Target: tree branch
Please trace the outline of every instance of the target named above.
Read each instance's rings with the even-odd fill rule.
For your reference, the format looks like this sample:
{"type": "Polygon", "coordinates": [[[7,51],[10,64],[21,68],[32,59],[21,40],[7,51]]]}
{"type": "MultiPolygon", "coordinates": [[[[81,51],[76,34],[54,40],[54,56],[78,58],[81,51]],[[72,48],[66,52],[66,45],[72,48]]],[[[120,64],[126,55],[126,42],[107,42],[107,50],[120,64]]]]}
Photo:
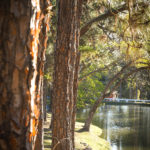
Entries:
{"type": "Polygon", "coordinates": [[[93,23],[103,20],[107,19],[107,18],[115,15],[118,14],[118,13],[128,9],[129,8],[125,5],[127,4],[123,4],[123,5],[117,8],[110,9],[106,12],[103,14],[99,15],[99,16],[94,18],[88,22],[81,28],[80,32],[80,36],[83,36],[89,29],[92,25],[93,23]]]}
{"type": "MultiPolygon", "coordinates": [[[[105,20],[109,17],[111,17],[117,15],[117,14],[126,10],[129,10],[129,8],[127,4],[126,3],[116,8],[111,8],[104,13],[100,15],[99,16],[94,18],[89,21],[81,28],[80,33],[80,37],[84,35],[90,28],[93,24],[100,21],[105,20]]],[[[150,4],[148,4],[144,2],[138,2],[140,3],[135,3],[133,6],[133,8],[137,6],[139,6],[143,7],[143,8],[148,6],[150,4]]],[[[145,23],[146,25],[149,24],[150,21],[148,19],[145,23]]]]}
{"type": "Polygon", "coordinates": [[[114,91],[119,87],[122,82],[130,76],[135,73],[146,69],[150,69],[150,67],[149,66],[145,67],[137,68],[133,70],[128,73],[121,79],[120,80],[113,88],[109,93],[105,94],[104,98],[105,97],[106,97],[112,94],[113,92],[114,91]]]}
{"type": "Polygon", "coordinates": [[[132,61],[131,61],[121,69],[114,77],[110,80],[105,88],[104,93],[105,94],[109,88],[113,83],[116,79],[118,79],[127,68],[131,66],[130,65],[134,62],[132,61]]]}
{"type": "Polygon", "coordinates": [[[82,81],[89,76],[97,72],[107,70],[105,69],[110,69],[108,68],[114,65],[118,62],[118,61],[119,60],[115,61],[108,65],[103,67],[104,68],[99,68],[95,70],[88,73],[82,77],[80,77],[78,81],[81,82],[82,81]]]}

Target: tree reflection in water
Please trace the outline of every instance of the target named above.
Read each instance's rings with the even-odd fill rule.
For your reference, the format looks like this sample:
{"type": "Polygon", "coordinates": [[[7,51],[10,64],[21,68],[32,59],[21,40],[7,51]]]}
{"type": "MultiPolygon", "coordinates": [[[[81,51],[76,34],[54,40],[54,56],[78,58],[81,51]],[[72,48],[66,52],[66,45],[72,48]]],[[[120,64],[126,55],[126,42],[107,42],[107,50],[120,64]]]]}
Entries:
{"type": "MultiPolygon", "coordinates": [[[[103,129],[103,136],[106,140],[110,142],[112,147],[112,150],[149,150],[150,148],[150,107],[133,105],[102,105],[98,110],[93,119],[93,123],[103,129]]],[[[88,108],[87,110],[81,111],[77,114],[77,116],[78,120],[83,121],[85,117],[86,117],[88,113],[88,108]]]]}

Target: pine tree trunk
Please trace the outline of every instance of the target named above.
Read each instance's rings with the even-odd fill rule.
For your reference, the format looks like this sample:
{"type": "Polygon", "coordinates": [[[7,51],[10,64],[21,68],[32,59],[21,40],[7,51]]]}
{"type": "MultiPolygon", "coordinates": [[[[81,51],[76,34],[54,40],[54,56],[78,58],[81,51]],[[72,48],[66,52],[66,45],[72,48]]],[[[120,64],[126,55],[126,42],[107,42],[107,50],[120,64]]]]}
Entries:
{"type": "Polygon", "coordinates": [[[37,139],[41,106],[41,95],[42,73],[44,53],[44,49],[39,47],[44,46],[39,42],[39,37],[41,29],[41,25],[43,20],[47,20],[48,18],[44,18],[47,5],[46,0],[41,1],[37,0],[1,0],[0,3],[0,73],[0,84],[1,82],[0,91],[0,150],[35,150],[35,144],[37,139]]]}
{"type": "MultiPolygon", "coordinates": [[[[75,66],[74,82],[73,89],[74,95],[74,99],[73,103],[74,101],[73,107],[72,122],[72,129],[75,129],[76,113],[76,108],[77,100],[77,96],[78,82],[78,73],[79,69],[80,57],[80,53],[78,53],[77,58],[77,60],[75,66]]],[[[74,142],[75,138],[74,137],[74,130],[72,130],[72,136],[73,134],[72,139],[73,143],[73,147],[75,147],[74,142]]]]}
{"type": "Polygon", "coordinates": [[[75,124],[74,120],[75,104],[75,100],[77,89],[76,90],[77,77],[76,64],[78,64],[77,59],[78,61],[78,55],[79,33],[79,29],[80,7],[81,5],[80,0],[58,0],[58,12],[57,33],[57,37],[55,53],[55,57],[54,78],[53,90],[52,113],[52,149],[59,150],[74,150],[74,124],[75,124]]]}

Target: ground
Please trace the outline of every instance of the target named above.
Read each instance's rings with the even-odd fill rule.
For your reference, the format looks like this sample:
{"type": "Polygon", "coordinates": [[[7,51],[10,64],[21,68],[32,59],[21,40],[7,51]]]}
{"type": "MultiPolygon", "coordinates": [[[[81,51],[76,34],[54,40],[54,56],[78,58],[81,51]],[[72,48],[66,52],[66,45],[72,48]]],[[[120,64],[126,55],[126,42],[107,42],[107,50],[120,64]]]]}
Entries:
{"type": "MultiPolygon", "coordinates": [[[[91,125],[90,132],[77,132],[78,130],[82,128],[83,124],[84,123],[76,122],[75,137],[75,144],[76,150],[84,150],[86,148],[92,148],[92,150],[110,150],[110,146],[108,142],[100,137],[101,133],[102,135],[102,130],[99,128],[93,125],[91,125]]],[[[44,124],[44,150],[49,150],[51,146],[50,147],[51,143],[51,132],[49,128],[50,120],[51,115],[49,114],[47,114],[47,120],[44,124]]]]}

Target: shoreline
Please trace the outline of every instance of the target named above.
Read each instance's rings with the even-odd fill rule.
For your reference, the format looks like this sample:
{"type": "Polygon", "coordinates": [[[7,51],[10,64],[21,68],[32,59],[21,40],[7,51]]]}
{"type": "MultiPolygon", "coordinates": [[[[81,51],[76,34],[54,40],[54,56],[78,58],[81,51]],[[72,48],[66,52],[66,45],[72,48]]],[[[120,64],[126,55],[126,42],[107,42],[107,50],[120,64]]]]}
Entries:
{"type": "MultiPolygon", "coordinates": [[[[102,129],[94,125],[91,125],[90,130],[90,132],[76,132],[83,127],[84,123],[78,122],[76,122],[75,127],[75,150],[83,150],[87,149],[98,150],[110,150],[110,144],[104,139],[100,137],[102,134],[102,129]]],[[[49,128],[50,121],[51,115],[50,113],[47,113],[47,120],[44,124],[44,150],[49,150],[51,147],[51,130],[49,128]]]]}

